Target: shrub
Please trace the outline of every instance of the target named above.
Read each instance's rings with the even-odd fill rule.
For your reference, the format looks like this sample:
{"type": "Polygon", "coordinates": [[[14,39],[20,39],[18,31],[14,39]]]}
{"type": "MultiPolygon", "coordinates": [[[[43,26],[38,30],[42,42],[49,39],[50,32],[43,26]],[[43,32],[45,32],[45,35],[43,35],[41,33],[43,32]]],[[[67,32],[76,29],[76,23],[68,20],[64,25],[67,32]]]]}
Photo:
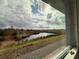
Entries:
{"type": "Polygon", "coordinates": [[[5,36],[0,36],[0,42],[5,40],[4,37],[5,36]]]}

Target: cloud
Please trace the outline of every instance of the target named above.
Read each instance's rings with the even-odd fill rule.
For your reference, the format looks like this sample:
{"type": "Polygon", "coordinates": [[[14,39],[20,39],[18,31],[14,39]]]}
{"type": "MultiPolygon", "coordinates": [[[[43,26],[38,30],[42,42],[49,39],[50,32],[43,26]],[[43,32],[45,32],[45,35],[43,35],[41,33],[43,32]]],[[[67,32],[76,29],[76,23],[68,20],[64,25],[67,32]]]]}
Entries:
{"type": "MultiPolygon", "coordinates": [[[[32,28],[30,29],[35,28],[43,28],[41,29],[45,28],[49,28],[47,29],[52,28],[53,28],[53,24],[55,26],[62,25],[63,24],[64,26],[64,21],[62,21],[66,19],[64,18],[65,16],[61,13],[55,9],[54,8],[52,9],[50,8],[51,13],[50,11],[50,13],[45,11],[49,11],[49,9],[45,10],[47,9],[43,10],[39,10],[41,9],[38,9],[42,7],[42,9],[46,8],[44,6],[43,8],[40,4],[40,2],[36,2],[37,5],[38,3],[40,7],[36,10],[35,6],[33,7],[31,7],[33,2],[29,0],[1,0],[1,3],[4,3],[0,5],[0,28],[13,26],[19,28],[27,28],[25,29],[32,28]],[[42,11],[44,15],[41,15],[41,13],[42,11]],[[36,14],[35,16],[33,15],[36,14]]],[[[44,5],[46,5],[45,3],[44,5]]]]}

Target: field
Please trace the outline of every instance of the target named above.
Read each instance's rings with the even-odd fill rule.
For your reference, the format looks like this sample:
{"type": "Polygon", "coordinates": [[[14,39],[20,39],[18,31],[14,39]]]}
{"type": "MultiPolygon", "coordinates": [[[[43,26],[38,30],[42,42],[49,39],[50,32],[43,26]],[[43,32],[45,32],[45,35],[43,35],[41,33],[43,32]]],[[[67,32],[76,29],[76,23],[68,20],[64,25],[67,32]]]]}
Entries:
{"type": "MultiPolygon", "coordinates": [[[[30,30],[29,32],[27,31],[23,31],[23,30],[18,32],[20,33],[18,34],[17,33],[18,33],[16,29],[16,31],[17,32],[16,34],[15,36],[11,36],[15,34],[12,34],[12,33],[16,32],[15,31],[11,30],[11,31],[6,30],[8,31],[6,32],[3,31],[6,36],[5,37],[4,35],[5,39],[0,41],[0,43],[4,42],[5,44],[6,42],[6,46],[5,46],[1,44],[1,45],[2,47],[0,49],[0,59],[10,59],[15,58],[21,55],[24,55],[25,54],[33,51],[43,47],[49,44],[55,43],[57,41],[64,39],[64,33],[63,35],[62,31],[58,30],[60,31],[54,30],[55,31],[50,30],[50,31],[45,30],[45,32],[55,32],[56,34],[57,35],[53,35],[45,37],[37,38],[36,40],[26,41],[25,41],[21,43],[19,43],[19,41],[25,38],[30,35],[39,33],[40,32],[44,32],[44,30],[40,31],[42,30],[38,31],[40,30],[30,30]],[[22,35],[22,36],[17,37],[19,36],[17,35],[22,35]],[[16,36],[17,39],[13,38],[16,36]],[[7,43],[8,41],[9,43],[10,44],[7,43]],[[18,42],[17,43],[17,44],[14,43],[18,42]],[[8,34],[7,35],[7,33],[8,33],[8,34]],[[27,36],[27,34],[28,34],[28,35],[27,36]],[[7,39],[7,37],[8,37],[8,38],[7,39]],[[13,42],[13,43],[12,44],[12,42],[13,42]]],[[[0,35],[1,35],[1,34],[0,33],[0,35]]]]}

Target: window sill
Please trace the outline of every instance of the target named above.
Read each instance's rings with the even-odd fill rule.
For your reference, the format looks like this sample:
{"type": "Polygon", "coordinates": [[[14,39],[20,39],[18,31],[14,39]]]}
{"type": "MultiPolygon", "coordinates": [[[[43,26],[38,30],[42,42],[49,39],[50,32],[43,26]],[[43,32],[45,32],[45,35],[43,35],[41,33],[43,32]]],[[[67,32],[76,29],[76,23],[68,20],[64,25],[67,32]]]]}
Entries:
{"type": "Polygon", "coordinates": [[[42,59],[62,59],[67,55],[70,50],[70,46],[63,46],[65,47],[61,47],[56,50],[52,53],[42,59]]]}

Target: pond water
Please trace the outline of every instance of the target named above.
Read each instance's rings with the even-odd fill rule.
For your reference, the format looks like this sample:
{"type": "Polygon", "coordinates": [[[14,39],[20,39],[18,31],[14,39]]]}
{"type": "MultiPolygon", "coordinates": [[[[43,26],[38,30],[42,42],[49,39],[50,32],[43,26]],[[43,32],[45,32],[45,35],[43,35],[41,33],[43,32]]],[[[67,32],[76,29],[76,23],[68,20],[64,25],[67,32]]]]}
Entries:
{"type": "Polygon", "coordinates": [[[45,37],[50,35],[54,35],[54,33],[41,33],[37,34],[31,35],[25,39],[28,40],[28,41],[36,39],[41,37],[45,37]]]}
{"type": "Polygon", "coordinates": [[[36,40],[37,38],[46,37],[51,35],[55,35],[55,33],[48,33],[42,32],[44,33],[35,34],[31,35],[28,37],[19,41],[19,43],[22,43],[26,41],[36,40]]]}

